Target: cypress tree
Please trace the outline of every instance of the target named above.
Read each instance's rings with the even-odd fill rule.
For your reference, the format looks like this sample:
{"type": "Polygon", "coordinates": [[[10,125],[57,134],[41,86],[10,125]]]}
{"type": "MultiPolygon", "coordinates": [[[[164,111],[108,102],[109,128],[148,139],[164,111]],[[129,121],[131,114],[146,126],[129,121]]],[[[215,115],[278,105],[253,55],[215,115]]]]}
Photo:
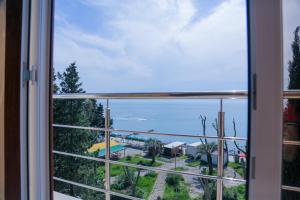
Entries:
{"type": "Polygon", "coordinates": [[[289,73],[289,84],[288,88],[291,89],[300,89],[300,40],[299,36],[300,26],[296,28],[296,29],[294,32],[294,40],[291,46],[292,48],[293,53],[293,57],[292,61],[289,61],[289,65],[288,69],[289,73]]]}
{"type": "MultiPolygon", "coordinates": [[[[82,100],[76,99],[68,100],[66,99],[62,100],[58,99],[53,102],[54,123],[57,124],[84,126],[104,127],[103,108],[101,104],[97,104],[96,100],[82,100]]],[[[69,180],[97,187],[103,188],[103,174],[99,172],[100,165],[94,161],[85,160],[68,156],[64,156],[55,154],[54,159],[54,172],[55,176],[69,180]]],[[[54,128],[54,150],[72,153],[82,155],[86,154],[86,150],[96,142],[99,133],[92,131],[76,129],[58,128],[54,128]]],[[[85,93],[82,86],[75,62],[72,62],[62,74],[58,73],[57,77],[59,80],[59,87],[54,83],[54,90],[57,94],[76,93],[85,93]]],[[[86,199],[99,199],[103,195],[98,193],[57,181],[55,184],[55,190],[69,195],[86,199]]],[[[54,80],[56,80],[56,76],[53,76],[54,80]]]]}
{"type": "MultiPolygon", "coordinates": [[[[292,90],[295,89],[300,89],[300,40],[299,36],[300,26],[298,26],[294,32],[294,40],[291,46],[293,54],[293,58],[288,64],[289,78],[289,82],[288,89],[292,90]]],[[[282,175],[283,179],[283,184],[291,186],[300,186],[300,152],[298,147],[297,156],[292,162],[283,159],[283,171],[282,175]]],[[[295,124],[298,128],[298,140],[300,136],[300,121],[299,123],[300,115],[300,100],[288,100],[288,105],[295,109],[295,116],[297,120],[295,124]]],[[[295,193],[286,191],[282,191],[282,199],[286,200],[293,199],[300,199],[300,194],[295,193]]],[[[287,114],[293,114],[292,112],[287,114]]],[[[293,146],[288,148],[294,148],[293,146]]],[[[288,111],[291,112],[293,111],[288,111]]]]}

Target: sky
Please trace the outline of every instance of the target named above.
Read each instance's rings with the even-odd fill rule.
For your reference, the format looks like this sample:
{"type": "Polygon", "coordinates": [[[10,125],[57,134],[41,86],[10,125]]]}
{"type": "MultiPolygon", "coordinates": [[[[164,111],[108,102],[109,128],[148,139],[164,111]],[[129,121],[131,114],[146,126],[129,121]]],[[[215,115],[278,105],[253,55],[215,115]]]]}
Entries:
{"type": "Polygon", "coordinates": [[[194,91],[247,90],[247,46],[246,7],[245,0],[99,0],[56,0],[55,5],[54,50],[54,67],[56,72],[62,72],[72,62],[76,62],[84,89],[88,92],[131,92],[194,91]]]}

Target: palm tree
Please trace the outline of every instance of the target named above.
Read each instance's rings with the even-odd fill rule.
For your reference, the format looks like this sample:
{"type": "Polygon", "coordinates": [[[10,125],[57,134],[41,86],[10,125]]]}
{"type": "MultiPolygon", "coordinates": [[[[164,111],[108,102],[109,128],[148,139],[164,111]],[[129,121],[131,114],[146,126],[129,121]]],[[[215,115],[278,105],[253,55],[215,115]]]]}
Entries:
{"type": "MultiPolygon", "coordinates": [[[[137,185],[141,174],[141,169],[139,168],[137,168],[137,172],[136,174],[134,170],[130,170],[128,166],[123,166],[123,168],[124,174],[128,184],[130,185],[131,189],[131,194],[132,196],[136,196],[137,185]]],[[[140,164],[142,163],[138,163],[138,165],[140,164]]]]}
{"type": "MultiPolygon", "coordinates": [[[[213,167],[212,156],[213,152],[217,150],[217,144],[214,142],[208,142],[208,140],[206,138],[202,139],[200,138],[202,145],[199,146],[198,150],[199,150],[198,152],[200,156],[205,155],[207,156],[207,159],[209,170],[208,174],[211,175],[213,174],[213,167]]],[[[204,116],[200,115],[200,117],[202,125],[203,132],[203,136],[206,136],[206,120],[207,120],[206,116],[204,116]]]]}
{"type": "Polygon", "coordinates": [[[163,145],[161,141],[157,139],[151,138],[146,141],[145,142],[145,149],[148,150],[148,155],[152,157],[151,165],[155,163],[155,159],[156,155],[161,153],[162,151],[162,147],[163,145]]]}
{"type": "Polygon", "coordinates": [[[199,146],[198,151],[198,152],[200,156],[205,155],[207,156],[207,160],[209,172],[208,173],[209,175],[213,175],[213,166],[212,157],[213,151],[214,153],[217,149],[217,144],[215,142],[205,143],[206,142],[202,143],[203,144],[199,146]]]}
{"type": "MultiPolygon", "coordinates": [[[[212,125],[216,132],[219,137],[219,127],[218,129],[219,125],[218,120],[219,119],[215,118],[215,122],[213,123],[212,124],[212,125]]],[[[225,160],[229,161],[229,150],[227,142],[227,140],[224,141],[225,145],[225,151],[227,152],[226,155],[227,159],[225,160]]],[[[226,136],[224,131],[224,138],[226,136]]],[[[227,161],[226,164],[227,166],[227,161]]]]}

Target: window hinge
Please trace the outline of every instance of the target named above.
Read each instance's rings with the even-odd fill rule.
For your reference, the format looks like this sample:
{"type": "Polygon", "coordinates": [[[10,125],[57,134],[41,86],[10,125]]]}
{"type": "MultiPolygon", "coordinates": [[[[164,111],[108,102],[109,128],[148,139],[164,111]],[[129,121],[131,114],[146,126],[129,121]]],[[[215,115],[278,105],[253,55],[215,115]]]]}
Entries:
{"type": "Polygon", "coordinates": [[[255,179],[255,173],[256,161],[256,157],[251,157],[251,178],[254,179],[255,179]]]}
{"type": "MultiPolygon", "coordinates": [[[[24,69],[23,72],[23,81],[26,82],[30,81],[35,82],[37,82],[37,69],[30,69],[26,67],[22,68],[24,69]]],[[[26,66],[26,64],[23,65],[26,66]]]]}
{"type": "Polygon", "coordinates": [[[253,74],[252,81],[253,82],[252,87],[252,104],[253,110],[256,110],[257,108],[257,78],[256,74],[253,74]]]}

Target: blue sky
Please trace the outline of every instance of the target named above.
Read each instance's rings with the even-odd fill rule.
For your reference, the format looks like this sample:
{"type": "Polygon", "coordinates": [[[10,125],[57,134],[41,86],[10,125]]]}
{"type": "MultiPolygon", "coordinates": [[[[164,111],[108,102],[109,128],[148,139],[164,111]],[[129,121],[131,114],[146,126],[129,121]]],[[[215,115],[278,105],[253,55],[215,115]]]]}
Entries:
{"type": "Polygon", "coordinates": [[[60,72],[72,62],[76,61],[84,88],[88,92],[138,92],[222,90],[247,89],[247,60],[246,9],[244,0],[112,0],[57,0],[55,4],[54,64],[55,70],[60,72]]]}

